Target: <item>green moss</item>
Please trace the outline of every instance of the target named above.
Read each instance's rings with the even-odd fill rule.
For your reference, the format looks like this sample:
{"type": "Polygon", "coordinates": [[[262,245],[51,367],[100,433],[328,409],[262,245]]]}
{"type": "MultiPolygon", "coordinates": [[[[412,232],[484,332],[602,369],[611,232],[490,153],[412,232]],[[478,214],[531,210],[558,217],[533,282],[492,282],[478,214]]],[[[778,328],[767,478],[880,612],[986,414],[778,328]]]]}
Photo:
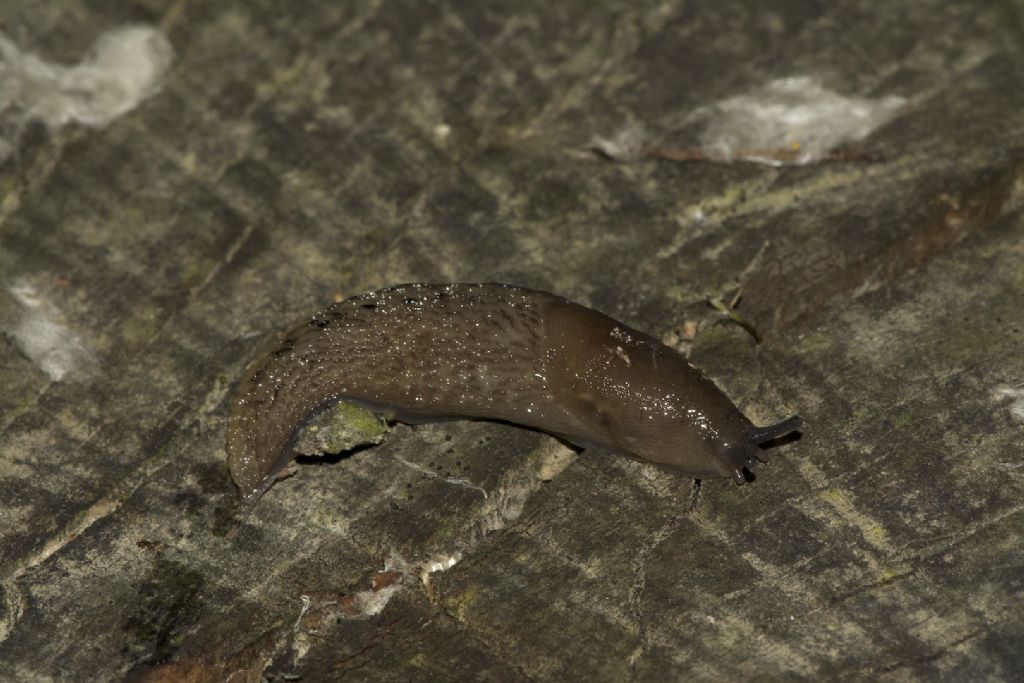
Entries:
{"type": "Polygon", "coordinates": [[[333,407],[334,418],[342,422],[350,431],[361,435],[368,439],[381,437],[388,431],[387,421],[373,412],[345,402],[340,402],[333,407]]]}
{"type": "Polygon", "coordinates": [[[387,421],[376,413],[349,403],[340,402],[316,416],[300,433],[295,449],[301,453],[311,455],[323,453],[340,453],[365,445],[377,444],[383,441],[388,431],[387,421]]]}

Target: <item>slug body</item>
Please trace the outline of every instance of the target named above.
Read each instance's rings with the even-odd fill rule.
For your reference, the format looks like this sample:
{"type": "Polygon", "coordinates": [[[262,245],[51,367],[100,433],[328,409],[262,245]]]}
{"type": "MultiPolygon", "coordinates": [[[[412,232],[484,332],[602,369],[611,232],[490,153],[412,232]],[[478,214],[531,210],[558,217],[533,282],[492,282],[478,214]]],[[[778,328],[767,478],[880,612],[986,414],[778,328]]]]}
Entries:
{"type": "Polygon", "coordinates": [[[291,445],[299,427],[328,404],[342,399],[414,421],[456,417],[507,421],[545,431],[582,446],[608,449],[692,477],[730,476],[743,483],[743,471],[765,457],[759,444],[794,431],[799,424],[797,416],[771,427],[756,428],[713,383],[676,352],[647,335],[598,312],[544,292],[500,284],[408,284],[357,296],[332,305],[286,335],[276,349],[251,364],[246,370],[231,405],[227,433],[228,466],[243,499],[254,503],[292,457],[291,445]]]}

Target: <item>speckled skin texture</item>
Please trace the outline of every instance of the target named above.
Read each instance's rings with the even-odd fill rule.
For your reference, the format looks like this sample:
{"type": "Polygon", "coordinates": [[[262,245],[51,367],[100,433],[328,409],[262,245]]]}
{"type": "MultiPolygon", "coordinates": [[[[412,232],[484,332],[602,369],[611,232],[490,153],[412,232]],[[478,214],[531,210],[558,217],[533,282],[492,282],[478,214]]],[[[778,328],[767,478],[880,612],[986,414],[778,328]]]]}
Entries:
{"type": "Polygon", "coordinates": [[[401,419],[456,417],[503,420],[549,432],[583,446],[604,448],[694,477],[731,476],[743,482],[742,468],[752,468],[761,451],[750,437],[753,426],[711,381],[674,351],[654,339],[600,313],[548,293],[501,284],[406,284],[354,297],[329,307],[284,336],[279,346],[247,367],[231,407],[227,433],[228,465],[243,499],[255,502],[291,458],[290,445],[299,427],[331,401],[346,400],[389,412],[401,419]]]}

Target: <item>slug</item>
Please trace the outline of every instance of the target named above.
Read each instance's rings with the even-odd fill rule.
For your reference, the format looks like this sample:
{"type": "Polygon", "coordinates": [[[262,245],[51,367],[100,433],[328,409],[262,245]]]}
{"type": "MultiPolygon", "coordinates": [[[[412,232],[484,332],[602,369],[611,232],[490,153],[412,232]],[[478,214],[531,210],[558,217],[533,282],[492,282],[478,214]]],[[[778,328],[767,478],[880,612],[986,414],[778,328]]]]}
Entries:
{"type": "Polygon", "coordinates": [[[666,345],[603,314],[549,293],[502,284],[405,284],[339,301],[288,333],[272,352],[248,365],[231,404],[226,435],[227,463],[244,503],[255,503],[292,458],[291,445],[299,427],[327,405],[340,399],[392,414],[405,421],[454,418],[502,420],[544,431],[584,447],[604,448],[694,478],[729,476],[743,484],[744,472],[766,457],[759,445],[795,431],[801,422],[797,416],[767,427],[754,427],[713,382],[666,345]]]}

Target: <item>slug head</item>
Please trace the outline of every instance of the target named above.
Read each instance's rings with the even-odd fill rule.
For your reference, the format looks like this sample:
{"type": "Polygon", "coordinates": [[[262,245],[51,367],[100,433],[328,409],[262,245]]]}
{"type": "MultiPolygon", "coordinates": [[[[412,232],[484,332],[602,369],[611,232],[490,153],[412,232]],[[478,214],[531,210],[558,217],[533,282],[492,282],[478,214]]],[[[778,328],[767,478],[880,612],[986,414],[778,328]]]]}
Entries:
{"type": "Polygon", "coordinates": [[[795,415],[776,424],[762,427],[752,427],[744,432],[740,438],[729,441],[723,440],[715,443],[714,448],[726,475],[731,475],[738,484],[743,484],[746,480],[743,470],[752,471],[758,461],[767,462],[767,452],[760,446],[796,431],[801,423],[801,418],[795,415]]]}

